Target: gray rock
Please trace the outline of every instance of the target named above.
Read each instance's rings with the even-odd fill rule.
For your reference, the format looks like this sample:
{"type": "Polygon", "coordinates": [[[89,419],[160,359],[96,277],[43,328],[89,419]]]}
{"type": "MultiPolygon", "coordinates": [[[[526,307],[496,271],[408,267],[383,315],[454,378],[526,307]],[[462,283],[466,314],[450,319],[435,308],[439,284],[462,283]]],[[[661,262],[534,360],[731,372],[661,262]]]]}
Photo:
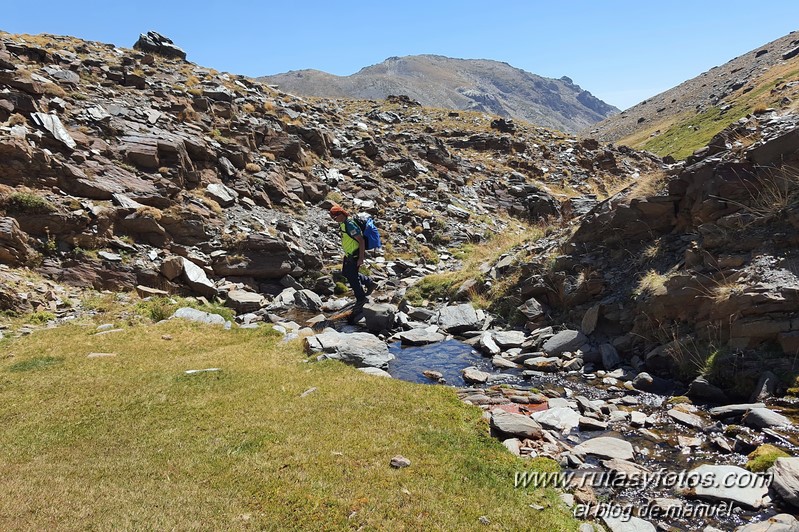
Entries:
{"type": "Polygon", "coordinates": [[[766,371],[761,376],[750,398],[750,402],[754,403],[765,399],[774,395],[778,381],[778,378],[771,371],[766,371]]]}
{"type": "Polygon", "coordinates": [[[0,264],[7,264],[11,266],[17,266],[25,264],[28,260],[37,254],[29,244],[28,234],[22,231],[17,220],[11,217],[0,217],[0,264]]]}
{"type": "Polygon", "coordinates": [[[215,297],[217,293],[216,287],[208,278],[204,270],[186,258],[182,258],[183,267],[182,272],[184,280],[192,290],[206,297],[215,297]]]}
{"type": "Polygon", "coordinates": [[[517,438],[509,438],[502,442],[505,447],[513,454],[516,456],[521,456],[521,450],[522,442],[517,438]]]}
{"type": "Polygon", "coordinates": [[[178,309],[177,309],[171,318],[183,319],[196,322],[215,325],[224,325],[226,321],[225,318],[220,315],[206,312],[196,309],[188,307],[183,307],[178,309]]]}
{"type": "Polygon", "coordinates": [[[362,367],[360,368],[356,368],[360,371],[369,375],[380,377],[389,378],[393,377],[386,371],[382,369],[374,367],[362,367]]]}
{"type": "Polygon", "coordinates": [[[319,295],[312,291],[304,288],[303,290],[295,291],[293,295],[294,297],[294,304],[299,308],[310,310],[315,312],[320,310],[322,305],[322,301],[319,295]]]}
{"type": "Polygon", "coordinates": [[[709,465],[705,464],[690,471],[682,485],[677,486],[679,491],[686,496],[712,501],[729,502],[745,506],[752,509],[757,509],[767,506],[770,502],[768,495],[768,480],[737,466],[725,465],[709,465]],[[713,482],[705,481],[714,478],[713,482]],[[726,486],[734,483],[733,487],[726,486]]]}
{"type": "Polygon", "coordinates": [[[519,367],[519,365],[507,359],[500,356],[494,356],[492,359],[492,366],[497,368],[506,369],[515,369],[519,367]]]}
{"type": "Polygon", "coordinates": [[[178,47],[168,38],[154,31],[150,31],[145,34],[140,34],[139,38],[133,47],[138,50],[173,58],[186,59],[186,52],[178,47]]]}
{"type": "Polygon", "coordinates": [[[183,257],[173,256],[165,259],[160,268],[161,274],[169,280],[173,280],[180,276],[183,272],[183,257]]]}
{"type": "Polygon", "coordinates": [[[491,415],[490,426],[499,432],[506,435],[523,439],[527,438],[532,439],[540,439],[542,436],[542,428],[538,423],[529,417],[524,415],[507,412],[503,410],[494,410],[491,415]]]}
{"type": "Polygon", "coordinates": [[[390,353],[386,344],[374,335],[362,332],[352,333],[341,333],[330,330],[318,335],[308,337],[304,340],[306,352],[322,354],[324,358],[328,358],[340,360],[358,367],[370,366],[385,369],[390,361],[394,359],[394,355],[390,353]]]}
{"type": "Polygon", "coordinates": [[[493,331],[493,339],[498,346],[503,349],[520,348],[526,339],[526,334],[521,331],[493,331]]]}
{"type": "Polygon", "coordinates": [[[577,446],[573,450],[576,455],[592,455],[610,459],[632,460],[634,456],[633,447],[628,441],[612,437],[598,437],[586,441],[577,446]]]}
{"type": "Polygon", "coordinates": [[[792,515],[783,513],[771,517],[761,522],[748,524],[735,529],[735,532],[799,532],[799,521],[792,515]]]}
{"type": "Polygon", "coordinates": [[[442,329],[454,334],[480,328],[482,325],[482,320],[471,304],[466,303],[461,305],[449,306],[444,307],[439,311],[438,324],[442,329]]]}
{"type": "Polygon", "coordinates": [[[223,207],[229,206],[233,204],[238,196],[238,193],[223,184],[215,183],[211,183],[206,188],[206,192],[209,197],[218,203],[223,207]]]}
{"type": "Polygon", "coordinates": [[[612,370],[621,363],[621,359],[618,353],[614,347],[610,343],[607,343],[600,345],[600,352],[602,360],[603,366],[606,370],[612,370]]]}
{"type": "Polygon", "coordinates": [[[600,304],[596,304],[589,309],[585,314],[581,322],[581,330],[584,334],[589,335],[593,333],[597,325],[600,312],[601,306],[600,304]]]}
{"type": "Polygon", "coordinates": [[[575,351],[589,341],[588,338],[580,332],[575,330],[565,330],[556,334],[545,342],[542,349],[551,356],[558,356],[567,351],[575,351]]]}
{"type": "Polygon", "coordinates": [[[781,498],[796,508],[799,508],[799,458],[793,457],[789,458],[778,458],[770,470],[773,475],[773,479],[772,486],[781,498]]]}
{"type": "Polygon", "coordinates": [[[600,408],[587,398],[581,395],[579,395],[574,397],[574,400],[577,402],[579,410],[584,414],[589,413],[598,414],[601,412],[600,408]]]}
{"type": "Polygon", "coordinates": [[[693,400],[701,402],[720,403],[724,403],[728,400],[726,394],[719,388],[711,384],[703,377],[696,377],[689,385],[686,395],[693,400]]]}
{"type": "Polygon", "coordinates": [[[632,426],[637,427],[641,427],[645,426],[647,421],[647,417],[644,413],[637,411],[630,411],[630,422],[632,426]]]}
{"type": "Polygon", "coordinates": [[[608,423],[589,417],[581,416],[579,419],[578,426],[579,430],[584,431],[603,431],[608,429],[608,423]]]}
{"type": "Polygon", "coordinates": [[[463,377],[466,382],[476,384],[484,384],[491,378],[491,374],[481,371],[474,367],[468,367],[464,369],[463,368],[462,373],[463,377]]]}
{"type": "Polygon", "coordinates": [[[603,521],[611,532],[657,532],[657,528],[651,523],[638,517],[631,516],[628,518],[603,517],[603,521]]]}
{"type": "Polygon", "coordinates": [[[564,432],[567,432],[579,425],[581,417],[579,413],[567,407],[551,408],[546,410],[534,412],[531,416],[534,420],[543,426],[564,432]]]}
{"type": "Polygon", "coordinates": [[[660,377],[650,375],[649,373],[641,372],[633,378],[632,383],[633,387],[637,390],[665,395],[670,394],[674,387],[674,383],[660,377]]]}
{"type": "Polygon", "coordinates": [[[411,461],[407,458],[401,455],[397,455],[391,458],[390,463],[391,467],[396,468],[403,468],[411,466],[411,461]]]}
{"type": "Polygon", "coordinates": [[[707,423],[700,416],[677,409],[671,409],[666,413],[672,418],[686,425],[696,428],[701,428],[705,427],[707,423]]]}
{"type": "Polygon", "coordinates": [[[264,300],[263,295],[242,290],[232,290],[227,293],[227,298],[226,305],[234,309],[239,314],[257,311],[264,305],[264,300]]]}
{"type": "Polygon", "coordinates": [[[366,328],[373,332],[389,331],[394,327],[397,313],[397,307],[393,305],[385,303],[370,303],[363,306],[363,315],[365,319],[366,328]]]}
{"type": "Polygon", "coordinates": [[[413,330],[403,332],[399,334],[399,338],[402,344],[414,346],[425,345],[435,343],[442,341],[446,338],[443,334],[425,329],[411,329],[413,330]]]}
{"type": "Polygon", "coordinates": [[[791,424],[790,419],[778,413],[766,408],[753,408],[743,418],[743,423],[747,426],[760,429],[781,426],[786,426],[791,424]]]}
{"type": "Polygon", "coordinates": [[[611,471],[620,475],[630,478],[640,477],[641,474],[651,472],[648,468],[627,460],[617,459],[613,459],[605,460],[601,462],[604,467],[611,471]]]}
{"type": "Polygon", "coordinates": [[[491,356],[495,356],[501,354],[501,349],[495,342],[490,331],[486,331],[481,335],[479,340],[477,346],[481,352],[487,355],[491,356]]]}
{"type": "Polygon", "coordinates": [[[534,321],[544,315],[544,311],[542,306],[535,298],[531,298],[525,302],[525,303],[518,307],[518,310],[526,317],[528,321],[534,321]]]}
{"type": "Polygon", "coordinates": [[[737,417],[741,417],[749,411],[755,408],[765,408],[765,403],[750,403],[748,404],[738,404],[726,405],[712,408],[708,411],[712,417],[716,418],[737,417]]]}
{"type": "Polygon", "coordinates": [[[530,358],[524,361],[524,366],[537,371],[554,372],[560,370],[561,360],[556,357],[533,357],[535,358],[530,358]]]}

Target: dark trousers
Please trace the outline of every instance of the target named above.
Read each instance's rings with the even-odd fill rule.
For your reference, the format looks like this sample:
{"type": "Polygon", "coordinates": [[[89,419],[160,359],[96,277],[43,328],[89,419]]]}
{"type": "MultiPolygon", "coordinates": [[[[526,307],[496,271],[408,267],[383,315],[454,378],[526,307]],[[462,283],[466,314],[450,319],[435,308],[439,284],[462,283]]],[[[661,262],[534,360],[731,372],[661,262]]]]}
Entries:
{"type": "Polygon", "coordinates": [[[357,301],[362,301],[366,299],[366,296],[364,288],[372,283],[372,280],[367,276],[360,273],[358,267],[356,258],[352,258],[345,256],[342,267],[342,273],[347,280],[355,295],[357,301]]]}

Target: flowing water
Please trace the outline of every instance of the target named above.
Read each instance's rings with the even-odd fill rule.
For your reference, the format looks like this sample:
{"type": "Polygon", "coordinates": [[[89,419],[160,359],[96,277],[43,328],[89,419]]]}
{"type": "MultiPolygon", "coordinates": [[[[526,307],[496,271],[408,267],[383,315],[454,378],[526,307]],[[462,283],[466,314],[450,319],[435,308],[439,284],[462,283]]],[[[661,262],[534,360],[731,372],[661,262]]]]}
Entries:
{"type": "MultiPolygon", "coordinates": [[[[389,365],[388,372],[395,378],[413,382],[431,384],[436,383],[423,375],[427,369],[442,373],[447,385],[458,387],[471,386],[463,380],[461,370],[472,365],[498,379],[489,385],[501,384],[522,390],[541,390],[557,392],[561,397],[584,396],[592,400],[599,399],[610,401],[624,397],[632,403],[621,406],[655,416],[656,424],[647,431],[642,431],[630,425],[629,421],[612,424],[614,429],[603,432],[582,432],[575,429],[560,436],[563,442],[571,446],[597,436],[616,436],[629,441],[639,452],[635,462],[654,471],[663,470],[677,473],[706,463],[744,466],[747,457],[738,453],[724,454],[715,450],[708,440],[724,433],[725,425],[710,418],[702,408],[699,413],[708,421],[705,429],[694,429],[675,422],[665,414],[667,397],[654,394],[631,392],[599,378],[592,378],[579,373],[543,373],[522,379],[521,370],[499,370],[492,367],[490,359],[482,356],[470,346],[457,340],[448,340],[440,343],[416,347],[403,347],[398,343],[390,344],[389,348],[396,358],[389,365]],[[682,447],[677,444],[679,435],[702,440],[700,447],[682,447]]],[[[737,508],[711,517],[665,519],[676,530],[702,530],[708,523],[726,531],[755,520],[761,520],[785,510],[772,506],[766,509],[755,511],[737,508]]],[[[598,487],[595,494],[603,501],[611,501],[624,507],[640,509],[655,497],[675,498],[674,490],[669,487],[644,486],[621,489],[617,487],[598,487]]],[[[760,432],[743,428],[755,444],[769,441],[760,432]]],[[[783,443],[779,445],[794,455],[799,454],[799,446],[783,443]]],[[[796,404],[779,405],[785,414],[796,413],[796,404]]],[[[599,466],[599,461],[589,457],[587,464],[599,466]]],[[[797,433],[793,432],[785,435],[795,440],[797,433]]]]}

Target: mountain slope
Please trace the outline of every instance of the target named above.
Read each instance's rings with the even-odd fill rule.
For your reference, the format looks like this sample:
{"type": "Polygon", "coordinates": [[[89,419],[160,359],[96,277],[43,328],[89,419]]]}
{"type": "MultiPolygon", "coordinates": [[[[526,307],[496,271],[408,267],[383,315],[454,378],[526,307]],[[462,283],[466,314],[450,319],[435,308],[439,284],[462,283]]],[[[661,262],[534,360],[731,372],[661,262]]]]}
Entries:
{"type": "Polygon", "coordinates": [[[434,55],[391,57],[380,64],[367,67],[350,76],[336,76],[316,70],[302,70],[258,78],[259,81],[276,85],[282,90],[299,95],[335,98],[384,99],[390,95],[406,95],[426,106],[485,112],[526,121],[542,126],[573,133],[616,113],[618,109],[603,102],[565,77],[558,80],[539,76],[497,61],[457,59],[434,55]]]}
{"type": "Polygon", "coordinates": [[[796,80],[799,75],[799,34],[794,32],[731,60],[675,87],[640,103],[585,130],[583,134],[607,142],[615,142],[635,148],[648,150],[662,156],[670,155],[682,159],[709,142],[716,134],[735,121],[755,111],[770,108],[787,111],[795,110],[799,87],[796,80]]]}

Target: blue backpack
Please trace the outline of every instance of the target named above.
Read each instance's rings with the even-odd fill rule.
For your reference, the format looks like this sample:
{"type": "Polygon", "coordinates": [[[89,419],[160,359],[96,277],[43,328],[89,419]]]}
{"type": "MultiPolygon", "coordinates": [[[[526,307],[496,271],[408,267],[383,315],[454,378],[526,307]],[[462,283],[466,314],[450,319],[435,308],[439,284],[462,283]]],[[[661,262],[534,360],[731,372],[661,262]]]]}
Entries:
{"type": "Polygon", "coordinates": [[[369,250],[382,247],[381,240],[378,230],[371,215],[367,213],[363,212],[353,216],[353,218],[360,228],[363,234],[364,240],[366,245],[364,249],[369,250]]]}

